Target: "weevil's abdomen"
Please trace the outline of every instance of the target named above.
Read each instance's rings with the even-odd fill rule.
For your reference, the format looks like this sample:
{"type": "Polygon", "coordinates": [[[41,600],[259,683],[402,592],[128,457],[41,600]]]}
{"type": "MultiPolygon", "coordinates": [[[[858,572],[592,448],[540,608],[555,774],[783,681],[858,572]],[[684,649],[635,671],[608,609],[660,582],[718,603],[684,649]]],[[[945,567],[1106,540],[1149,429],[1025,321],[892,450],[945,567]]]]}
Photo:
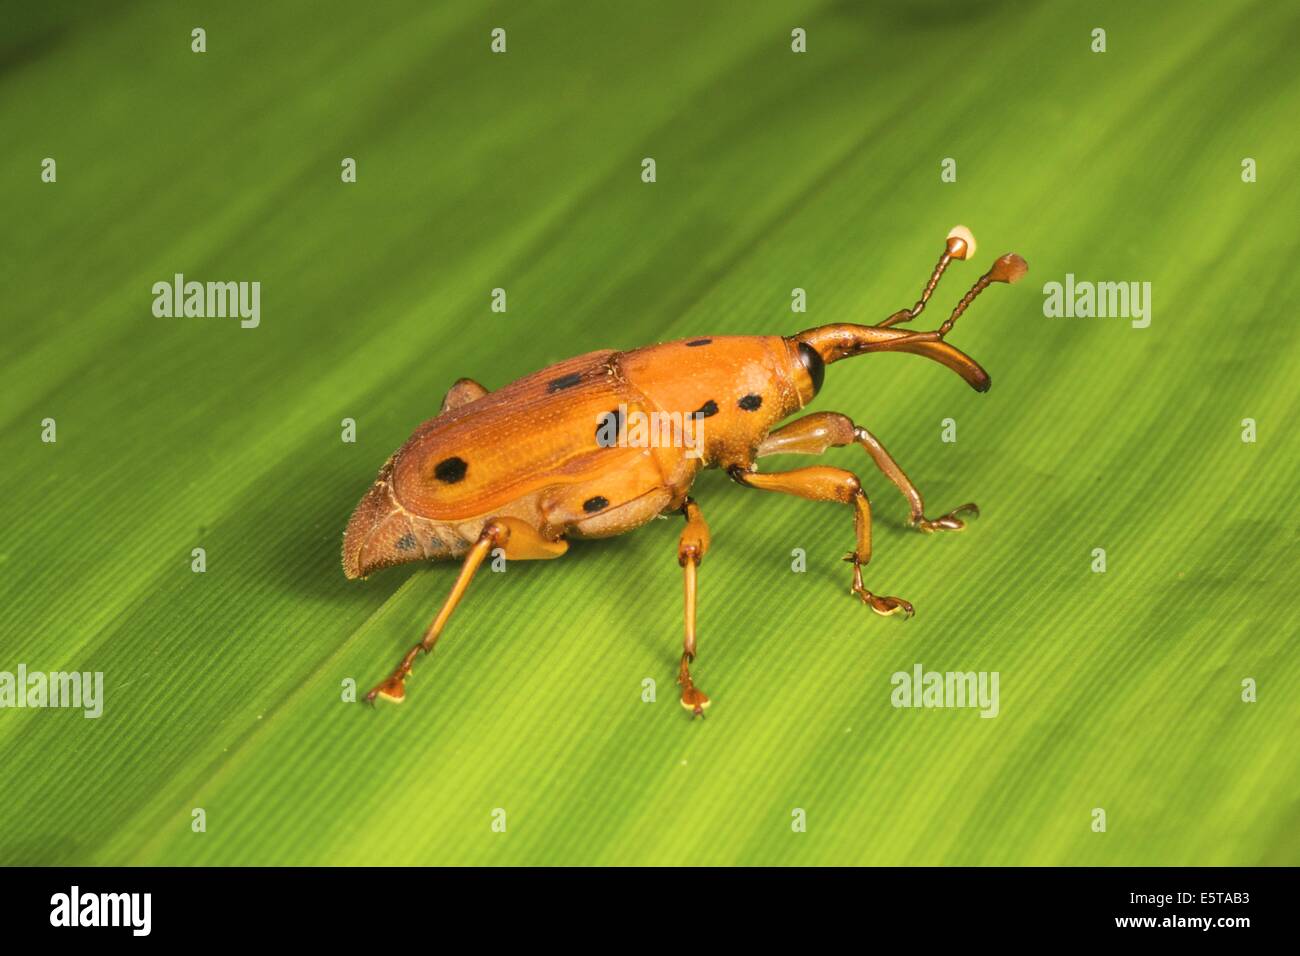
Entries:
{"type": "Polygon", "coordinates": [[[436,522],[411,512],[400,504],[393,492],[391,477],[393,459],[390,459],[353,513],[344,535],[343,564],[347,578],[363,577],[375,570],[415,560],[432,560],[457,557],[465,553],[479,533],[481,522],[436,522]]]}
{"type": "Polygon", "coordinates": [[[598,536],[617,533],[652,519],[661,506],[683,496],[696,469],[684,465],[682,448],[640,448],[607,441],[611,415],[616,435],[627,417],[647,411],[645,400],[626,380],[615,352],[602,350],[559,363],[424,422],[386,464],[356,510],[345,533],[343,563],[348,577],[364,576],[373,570],[410,561],[460,556],[468,549],[489,517],[519,517],[549,537],[570,533],[598,536]]]}
{"type": "Polygon", "coordinates": [[[636,396],[625,388],[611,360],[615,353],[603,350],[568,360],[511,383],[471,403],[425,422],[398,452],[393,461],[392,484],[397,499],[412,512],[437,521],[458,521],[481,515],[496,514],[521,499],[533,496],[555,481],[575,482],[607,465],[600,439],[601,417],[637,403],[636,396]]]}

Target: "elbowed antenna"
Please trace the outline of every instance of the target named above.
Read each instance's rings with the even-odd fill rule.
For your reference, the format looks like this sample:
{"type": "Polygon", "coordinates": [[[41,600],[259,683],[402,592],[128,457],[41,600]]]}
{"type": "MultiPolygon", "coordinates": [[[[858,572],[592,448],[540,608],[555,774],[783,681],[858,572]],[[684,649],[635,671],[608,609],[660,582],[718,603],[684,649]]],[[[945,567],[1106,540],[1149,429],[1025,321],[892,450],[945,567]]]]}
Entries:
{"type": "Polygon", "coordinates": [[[945,250],[938,261],[920,298],[910,309],[900,310],[878,324],[878,327],[887,327],[914,319],[921,313],[952,259],[966,260],[975,254],[976,246],[974,236],[968,228],[962,225],[957,225],[951,229],[946,239],[945,250]]]}
{"type": "Polygon", "coordinates": [[[841,323],[805,330],[792,337],[791,341],[811,346],[827,364],[849,357],[872,352],[902,351],[925,356],[955,371],[978,391],[986,391],[990,384],[989,376],[970,356],[944,341],[944,337],[976,298],[993,282],[1014,283],[1026,274],[1028,267],[1024,259],[1013,253],[998,258],[993,265],[971,288],[937,330],[929,332],[909,332],[889,327],[913,320],[921,313],[952,259],[968,259],[975,249],[975,240],[969,229],[958,225],[949,232],[944,249],[920,298],[913,307],[895,313],[875,326],[841,323]]]}
{"type": "Polygon", "coordinates": [[[1028,272],[1028,266],[1024,259],[1017,254],[1009,253],[997,259],[993,265],[972,287],[937,331],[938,336],[942,337],[948,333],[961,315],[984,289],[994,282],[1013,284],[1021,279],[1028,272]]]}

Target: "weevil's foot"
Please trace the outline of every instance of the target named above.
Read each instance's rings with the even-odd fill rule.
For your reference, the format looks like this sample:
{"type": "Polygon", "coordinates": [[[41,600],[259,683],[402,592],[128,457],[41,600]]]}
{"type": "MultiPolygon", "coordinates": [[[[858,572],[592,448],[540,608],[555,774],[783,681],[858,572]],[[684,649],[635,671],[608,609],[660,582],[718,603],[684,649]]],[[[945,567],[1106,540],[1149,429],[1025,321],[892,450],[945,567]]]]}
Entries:
{"type": "Polygon", "coordinates": [[[709,707],[711,702],[707,695],[690,684],[683,692],[681,699],[681,706],[691,712],[693,720],[695,716],[703,717],[705,709],[709,707]]]}
{"type": "Polygon", "coordinates": [[[410,672],[395,674],[372,689],[365,698],[366,702],[373,705],[377,698],[382,698],[399,704],[404,700],[405,694],[404,682],[409,673],[410,672]]]}
{"type": "Polygon", "coordinates": [[[861,569],[864,559],[853,552],[844,555],[844,560],[852,563],[854,572],[850,593],[855,595],[879,615],[886,616],[902,613],[907,618],[914,616],[914,609],[910,602],[894,596],[878,596],[866,589],[863,583],[861,569]]]}
{"type": "Polygon", "coordinates": [[[901,598],[893,596],[877,596],[862,586],[855,586],[850,590],[877,614],[883,616],[890,616],[901,613],[904,615],[904,619],[914,617],[914,609],[911,603],[901,598]]]}
{"type": "Polygon", "coordinates": [[[958,516],[962,514],[968,514],[972,517],[979,517],[979,509],[973,502],[962,505],[939,518],[933,520],[922,517],[912,522],[925,533],[932,533],[945,530],[958,531],[963,530],[966,526],[965,522],[958,516]]]}
{"type": "Polygon", "coordinates": [[[693,655],[684,652],[680,662],[677,683],[684,688],[681,699],[681,706],[692,713],[692,719],[697,716],[703,717],[705,709],[710,706],[710,699],[701,691],[696,688],[689,671],[689,665],[693,660],[693,655]]]}

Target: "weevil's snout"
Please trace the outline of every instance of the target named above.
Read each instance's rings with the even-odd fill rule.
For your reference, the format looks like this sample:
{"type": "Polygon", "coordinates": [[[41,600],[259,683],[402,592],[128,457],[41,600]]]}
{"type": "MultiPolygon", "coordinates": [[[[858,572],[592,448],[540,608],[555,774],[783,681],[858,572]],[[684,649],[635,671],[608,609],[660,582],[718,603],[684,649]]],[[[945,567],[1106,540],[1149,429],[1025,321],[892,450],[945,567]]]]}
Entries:
{"type": "Polygon", "coordinates": [[[366,493],[350,518],[344,536],[342,559],[345,575],[350,579],[361,578],[378,569],[424,557],[406,512],[397,504],[386,476],[382,474],[366,493]]]}

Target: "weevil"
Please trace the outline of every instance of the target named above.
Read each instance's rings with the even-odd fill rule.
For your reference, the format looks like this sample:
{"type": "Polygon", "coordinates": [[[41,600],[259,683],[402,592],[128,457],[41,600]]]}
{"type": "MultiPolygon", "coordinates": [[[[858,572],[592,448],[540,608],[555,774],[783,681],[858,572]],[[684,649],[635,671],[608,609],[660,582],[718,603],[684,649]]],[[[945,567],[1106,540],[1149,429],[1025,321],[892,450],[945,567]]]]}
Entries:
{"type": "Polygon", "coordinates": [[[824,410],[781,424],[808,404],[821,389],[826,366],[849,357],[878,352],[906,352],[930,358],[957,373],[979,393],[989,389],[990,377],[978,363],[944,339],[958,319],[990,283],[1014,283],[1028,271],[1023,258],[1005,254],[971,287],[946,320],[933,331],[913,332],[894,328],[919,318],[950,262],[973,256],[976,242],[968,228],[955,226],[917,302],[873,325],[838,323],[811,328],[791,336],[701,336],[625,351],[593,351],[553,365],[492,391],[466,377],[450,387],[438,415],[424,422],[385,464],[355,510],[344,533],[343,566],[348,579],[363,577],[376,569],[418,560],[464,559],[449,596],[419,641],[366,697],[402,701],[415,658],[431,651],[482,563],[496,551],[508,560],[545,560],[565,555],[571,538],[601,538],[628,532],[663,514],[680,513],[686,520],[676,550],[684,581],[684,643],[678,671],[682,707],[699,716],[711,701],[695,684],[697,572],[710,544],[710,529],[689,491],[702,468],[723,468],[739,486],[849,505],[855,521],[851,593],[878,615],[913,615],[913,606],[903,598],[875,593],[864,585],[863,568],[871,558],[871,503],[855,472],[820,464],[775,472],[759,471],[757,460],[773,454],[820,455],[832,447],[858,445],[908,500],[911,524],[926,532],[961,530],[978,509],[967,503],[935,519],[926,518],[922,495],[876,436],[843,414],[824,410]],[[703,427],[696,446],[607,440],[610,433],[626,434],[626,417],[634,413],[689,416],[703,427]]]}

